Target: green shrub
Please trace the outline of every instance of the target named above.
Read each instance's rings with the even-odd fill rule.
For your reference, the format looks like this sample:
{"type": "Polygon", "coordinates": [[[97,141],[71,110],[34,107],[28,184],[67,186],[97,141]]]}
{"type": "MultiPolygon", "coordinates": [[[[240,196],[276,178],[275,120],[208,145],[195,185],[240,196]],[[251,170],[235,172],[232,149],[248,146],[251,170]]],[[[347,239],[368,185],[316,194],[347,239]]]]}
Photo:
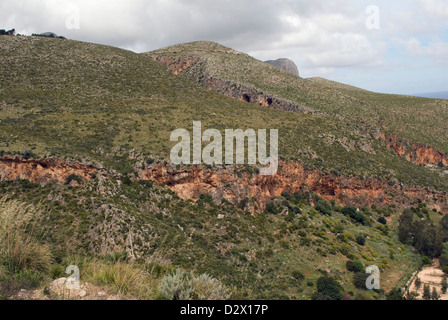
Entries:
{"type": "Polygon", "coordinates": [[[323,276],[317,280],[317,292],[314,293],[312,297],[313,300],[342,300],[342,288],[337,282],[334,278],[327,276],[323,276]]]}
{"type": "Polygon", "coordinates": [[[345,207],[342,209],[342,213],[347,216],[348,216],[355,221],[364,225],[368,222],[367,221],[363,213],[358,211],[357,208],[353,207],[345,207]]]}
{"type": "Polygon", "coordinates": [[[354,260],[356,261],[347,261],[346,265],[346,269],[351,272],[358,273],[363,272],[365,271],[364,266],[362,262],[358,260],[354,260]]]}
{"type": "Polygon", "coordinates": [[[276,215],[282,212],[282,208],[274,203],[275,202],[271,202],[266,205],[266,212],[271,214],[276,215]]]}
{"type": "Polygon", "coordinates": [[[226,287],[217,280],[205,274],[198,277],[195,277],[192,273],[188,273],[182,270],[178,269],[174,274],[168,275],[163,278],[158,288],[161,298],[169,300],[227,300],[231,297],[226,287]]]}
{"type": "Polygon", "coordinates": [[[302,272],[296,270],[292,272],[292,277],[297,280],[301,282],[306,279],[305,278],[305,277],[302,272]]]}
{"type": "Polygon", "coordinates": [[[366,237],[362,235],[358,235],[356,239],[356,241],[359,245],[364,246],[366,242],[366,237]]]}
{"type": "Polygon", "coordinates": [[[433,262],[432,261],[429,257],[425,256],[424,256],[422,261],[423,263],[423,265],[432,265],[433,262]]]}
{"type": "Polygon", "coordinates": [[[363,290],[367,290],[366,281],[369,276],[367,273],[361,272],[356,272],[354,276],[353,283],[357,289],[363,290]]]}
{"type": "Polygon", "coordinates": [[[316,203],[315,208],[315,209],[325,215],[332,215],[332,209],[331,205],[328,201],[324,200],[320,200],[316,203]]]}
{"type": "Polygon", "coordinates": [[[55,280],[63,277],[66,276],[65,271],[65,269],[60,265],[55,265],[51,267],[50,271],[50,275],[53,280],[55,280]]]}

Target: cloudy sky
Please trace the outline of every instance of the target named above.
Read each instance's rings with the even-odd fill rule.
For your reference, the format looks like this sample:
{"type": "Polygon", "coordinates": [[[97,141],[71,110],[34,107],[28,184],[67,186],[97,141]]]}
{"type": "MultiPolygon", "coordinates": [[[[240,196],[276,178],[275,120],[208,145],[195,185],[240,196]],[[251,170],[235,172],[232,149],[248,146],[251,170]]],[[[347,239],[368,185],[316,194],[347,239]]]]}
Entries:
{"type": "Polygon", "coordinates": [[[263,60],[287,57],[296,62],[303,77],[319,76],[378,92],[412,94],[442,91],[448,91],[448,0],[279,0],[69,0],[0,0],[0,29],[15,28],[18,33],[27,34],[51,31],[71,39],[111,45],[139,52],[149,51],[174,44],[199,40],[215,41],[263,60]]]}

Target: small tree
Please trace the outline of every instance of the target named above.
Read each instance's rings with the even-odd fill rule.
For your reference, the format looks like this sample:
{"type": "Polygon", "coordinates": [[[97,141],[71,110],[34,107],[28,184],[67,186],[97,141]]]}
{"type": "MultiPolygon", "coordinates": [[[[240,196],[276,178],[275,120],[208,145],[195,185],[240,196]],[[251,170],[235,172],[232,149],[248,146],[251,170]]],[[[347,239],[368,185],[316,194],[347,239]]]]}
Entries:
{"type": "Polygon", "coordinates": [[[421,287],[422,283],[419,277],[418,276],[415,282],[415,285],[418,291],[421,287]]]}
{"type": "Polygon", "coordinates": [[[424,285],[424,290],[423,299],[426,300],[431,300],[431,290],[429,285],[427,284],[424,285]]]}
{"type": "Polygon", "coordinates": [[[447,293],[448,287],[448,280],[446,276],[444,276],[441,285],[442,283],[442,293],[445,294],[447,293]]]}
{"type": "Polygon", "coordinates": [[[356,239],[356,241],[359,245],[364,246],[366,242],[366,237],[362,235],[359,235],[356,239]]]}
{"type": "Polygon", "coordinates": [[[437,288],[435,287],[434,286],[432,292],[431,296],[431,300],[435,300],[435,301],[439,300],[440,297],[437,291],[437,288]]]}

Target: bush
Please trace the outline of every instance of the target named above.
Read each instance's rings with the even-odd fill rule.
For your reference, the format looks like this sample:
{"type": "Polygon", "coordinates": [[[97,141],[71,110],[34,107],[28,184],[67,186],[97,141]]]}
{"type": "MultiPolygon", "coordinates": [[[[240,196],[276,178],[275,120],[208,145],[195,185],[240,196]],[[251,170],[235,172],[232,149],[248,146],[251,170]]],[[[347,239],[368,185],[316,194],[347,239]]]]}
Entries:
{"type": "Polygon", "coordinates": [[[206,274],[203,274],[198,277],[192,277],[193,298],[196,300],[227,300],[231,297],[226,287],[219,281],[206,274]]]}
{"type": "Polygon", "coordinates": [[[364,246],[366,242],[366,237],[362,235],[358,235],[360,236],[357,236],[356,241],[359,245],[364,246]]]}
{"type": "Polygon", "coordinates": [[[266,212],[271,214],[276,215],[280,213],[281,213],[282,209],[281,207],[276,205],[274,202],[271,202],[266,205],[266,212]]]}
{"type": "Polygon", "coordinates": [[[65,269],[60,265],[54,265],[50,270],[50,275],[53,280],[55,280],[63,277],[66,276],[65,271],[65,269]]]}
{"type": "Polygon", "coordinates": [[[305,277],[302,272],[296,270],[292,272],[292,277],[300,282],[301,282],[306,279],[305,278],[305,277]]]}
{"type": "Polygon", "coordinates": [[[315,300],[342,300],[342,288],[337,282],[334,278],[327,276],[323,276],[317,280],[317,292],[313,294],[312,299],[315,300]]]}
{"type": "Polygon", "coordinates": [[[357,208],[353,207],[345,207],[342,209],[342,213],[347,216],[348,216],[355,221],[364,225],[366,225],[367,221],[363,213],[358,211],[357,208]]]}
{"type": "Polygon", "coordinates": [[[341,213],[347,216],[351,216],[350,217],[354,215],[357,211],[357,208],[353,207],[344,207],[341,212],[343,212],[341,213]]]}
{"type": "Polygon", "coordinates": [[[386,299],[388,300],[397,301],[405,300],[404,299],[403,295],[400,289],[394,289],[390,291],[388,295],[387,293],[386,299]]]}
{"type": "Polygon", "coordinates": [[[354,261],[347,261],[346,265],[346,269],[351,272],[358,273],[364,272],[365,270],[364,266],[362,262],[358,260],[354,261]]]}
{"type": "Polygon", "coordinates": [[[112,288],[121,294],[138,294],[146,290],[145,285],[145,280],[142,274],[142,271],[136,268],[131,264],[120,262],[112,265],[101,265],[99,271],[95,272],[94,278],[98,283],[102,285],[106,285],[112,288]]]}
{"type": "Polygon", "coordinates": [[[442,272],[443,270],[444,274],[448,275],[448,266],[444,266],[443,268],[442,266],[442,272]]]}
{"type": "Polygon", "coordinates": [[[204,274],[196,278],[192,273],[188,273],[179,269],[174,274],[168,275],[163,278],[159,286],[159,291],[161,298],[168,300],[227,300],[231,297],[226,287],[217,280],[205,274],[204,274]]]}
{"type": "Polygon", "coordinates": [[[357,289],[363,290],[367,290],[366,281],[369,276],[367,273],[361,272],[359,272],[354,275],[353,283],[357,289]]]}
{"type": "Polygon", "coordinates": [[[424,256],[422,261],[423,263],[423,265],[432,265],[433,262],[432,261],[429,257],[425,256],[424,256]]]}
{"type": "Polygon", "coordinates": [[[380,217],[378,220],[378,221],[380,224],[387,225],[387,221],[385,217],[380,217]]]}
{"type": "Polygon", "coordinates": [[[320,200],[316,203],[315,208],[315,209],[325,215],[332,215],[332,208],[329,202],[324,200],[320,200]]]}

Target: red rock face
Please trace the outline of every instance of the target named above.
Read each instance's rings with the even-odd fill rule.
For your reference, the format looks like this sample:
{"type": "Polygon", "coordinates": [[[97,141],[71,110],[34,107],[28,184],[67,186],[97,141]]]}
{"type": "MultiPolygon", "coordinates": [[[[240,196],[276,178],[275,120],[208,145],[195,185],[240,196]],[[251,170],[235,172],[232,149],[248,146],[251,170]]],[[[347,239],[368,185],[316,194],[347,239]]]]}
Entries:
{"type": "Polygon", "coordinates": [[[0,181],[24,179],[43,185],[49,183],[64,184],[71,175],[76,175],[85,180],[89,180],[93,174],[97,174],[98,170],[93,166],[84,165],[78,162],[68,163],[63,160],[57,159],[25,160],[18,157],[5,157],[0,159],[0,181]]]}
{"type": "MultiPolygon", "coordinates": [[[[255,200],[255,205],[247,208],[252,213],[262,212],[273,197],[278,197],[284,192],[294,193],[300,190],[311,190],[327,200],[336,200],[346,205],[367,206],[374,204],[380,207],[392,204],[399,208],[404,208],[409,206],[419,199],[428,203],[429,208],[448,213],[448,196],[446,192],[432,191],[422,188],[411,188],[399,184],[373,178],[361,179],[354,177],[337,176],[330,174],[323,174],[318,171],[307,171],[301,164],[293,162],[282,162],[277,174],[273,176],[263,176],[242,171],[238,173],[233,168],[225,169],[209,169],[205,167],[194,166],[184,169],[175,170],[162,165],[155,165],[138,172],[137,180],[151,180],[165,185],[175,192],[181,199],[197,201],[202,194],[211,195],[216,203],[220,204],[223,199],[236,204],[247,198],[255,200]]],[[[104,170],[77,162],[69,163],[60,159],[25,160],[18,157],[5,157],[0,159],[0,181],[23,179],[43,185],[49,183],[64,184],[71,175],[76,175],[86,181],[91,179],[93,175],[107,175],[104,170]]]]}
{"type": "Polygon", "coordinates": [[[388,148],[394,151],[399,156],[416,165],[437,165],[441,163],[445,166],[448,166],[448,154],[442,152],[430,146],[426,145],[413,143],[408,140],[402,138],[397,135],[383,135],[382,137],[385,141],[388,148]]]}
{"type": "Polygon", "coordinates": [[[281,163],[279,172],[273,176],[252,175],[246,172],[238,175],[233,171],[225,169],[212,170],[205,168],[195,167],[179,170],[169,170],[163,166],[155,166],[140,172],[139,179],[153,180],[169,187],[182,199],[198,200],[201,194],[210,194],[216,203],[220,203],[224,199],[236,204],[247,198],[254,198],[258,208],[251,208],[253,213],[263,211],[266,205],[273,197],[277,197],[286,191],[292,193],[306,189],[313,191],[327,200],[336,200],[346,205],[367,206],[374,204],[381,208],[387,205],[394,205],[398,208],[405,208],[420,199],[428,203],[429,208],[441,211],[448,211],[448,197],[446,193],[426,190],[422,188],[411,188],[398,184],[373,178],[361,179],[354,177],[337,176],[330,174],[323,174],[317,171],[306,171],[299,163],[281,163]]]}

